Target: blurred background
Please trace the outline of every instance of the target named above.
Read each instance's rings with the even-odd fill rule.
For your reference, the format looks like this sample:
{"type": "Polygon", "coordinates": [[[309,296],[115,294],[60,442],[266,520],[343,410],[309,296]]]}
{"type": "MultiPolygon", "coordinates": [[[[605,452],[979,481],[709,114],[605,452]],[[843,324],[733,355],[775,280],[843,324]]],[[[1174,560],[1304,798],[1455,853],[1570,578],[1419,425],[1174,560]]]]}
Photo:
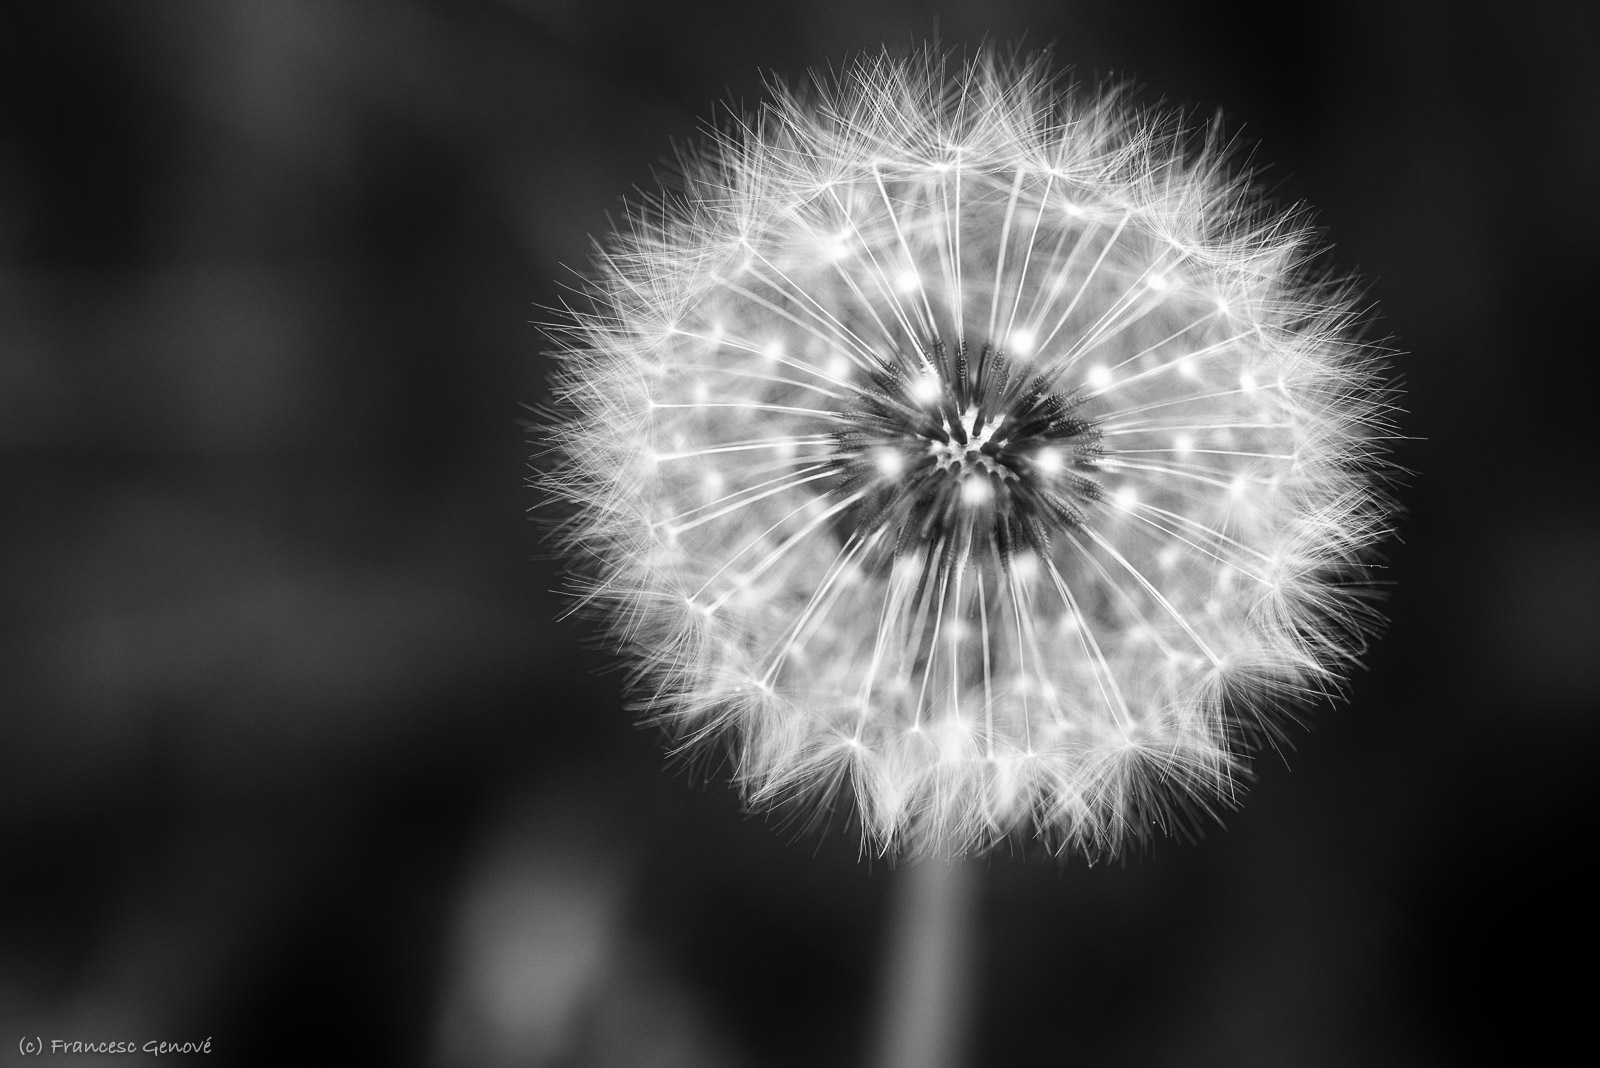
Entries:
{"type": "Polygon", "coordinates": [[[790,79],[882,44],[1050,44],[1089,80],[1115,71],[1203,120],[1221,106],[1281,201],[1310,201],[1335,242],[1330,263],[1366,275],[1407,387],[1403,540],[1388,545],[1391,627],[1341,706],[1313,710],[1291,753],[1261,757],[1247,805],[1207,838],[1094,869],[1003,852],[982,864],[969,1053],[972,1065],[1434,1066],[1496,1063],[1578,1028],[1590,995],[1563,969],[1591,958],[1596,706],[1600,704],[1600,555],[1592,391],[1593,252],[1600,237],[1600,24],[1591,5],[1346,1],[1299,5],[1146,3],[539,0],[62,0],[7,7],[0,28],[0,1050],[21,1039],[213,1041],[212,1064],[281,1063],[290,1055],[404,1065],[860,1065],[880,1003],[879,960],[897,876],[846,833],[815,837],[742,812],[720,769],[694,776],[665,764],[656,734],[635,728],[586,626],[556,622],[558,573],[528,520],[526,409],[546,399],[543,321],[620,207],[724,101],[757,102],[766,70],[790,79]]]}

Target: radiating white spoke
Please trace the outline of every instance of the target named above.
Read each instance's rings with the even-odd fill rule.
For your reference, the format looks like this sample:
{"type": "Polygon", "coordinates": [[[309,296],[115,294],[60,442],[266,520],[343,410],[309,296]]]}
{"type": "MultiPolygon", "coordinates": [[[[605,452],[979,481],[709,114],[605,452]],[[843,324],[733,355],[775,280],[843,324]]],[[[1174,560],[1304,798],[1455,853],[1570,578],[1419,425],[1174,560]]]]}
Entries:
{"type": "MultiPolygon", "coordinates": [[[[1039,350],[1044,352],[1051,344],[1057,335],[1065,326],[1069,318],[1089,289],[1107,257],[1116,244],[1132,216],[1130,212],[1121,218],[1112,233],[1106,240],[1096,260],[1082,280],[1075,294],[1067,306],[1058,317],[1050,332],[1037,342],[1039,350]]],[[[1055,372],[1067,370],[1067,365],[1062,361],[1052,361],[1051,370],[1055,372]]],[[[1074,254],[1078,250],[1075,245],[1074,254]]]]}
{"type": "Polygon", "coordinates": [[[881,536],[881,532],[875,532],[865,538],[853,537],[843,544],[811,594],[800,616],[793,626],[787,631],[762,678],[763,686],[772,687],[785,662],[797,647],[797,640],[813,614],[835,584],[845,568],[874,541],[881,536]]]}
{"type": "Polygon", "coordinates": [[[836,392],[814,382],[804,382],[767,373],[761,371],[735,367],[708,365],[683,365],[676,370],[701,374],[714,374],[792,387],[820,394],[834,399],[843,404],[848,403],[850,399],[846,394],[836,392]]]}
{"type": "MultiPolygon", "coordinates": [[[[1001,340],[996,333],[1000,303],[1002,298],[1004,272],[1010,237],[1018,199],[1025,175],[1024,168],[1017,167],[1000,229],[1000,241],[995,263],[994,280],[991,295],[986,338],[997,343],[1001,340]]],[[[1020,283],[1017,290],[1020,295],[1020,283]]]]}
{"type": "MultiPolygon", "coordinates": [[[[891,224],[905,256],[906,264],[916,263],[916,257],[907,240],[900,222],[898,210],[891,200],[884,185],[880,170],[874,165],[873,174],[876,185],[885,204],[887,219],[891,224]]],[[[922,279],[919,273],[914,280],[922,308],[923,320],[918,326],[917,337],[936,336],[936,320],[922,279]]]]}
{"type": "MultiPolygon", "coordinates": [[[[748,301],[753,305],[780,317],[829,349],[842,351],[859,367],[870,366],[872,353],[859,339],[825,319],[819,319],[813,314],[812,321],[805,320],[791,311],[745,287],[724,278],[721,283],[724,288],[748,301]],[[836,327],[832,332],[825,332],[818,327],[817,322],[836,327]]],[[[773,288],[782,290],[776,283],[756,275],[773,288]]],[[[795,299],[796,293],[785,291],[785,295],[795,299]]],[[[802,292],[798,296],[803,300],[806,295],[802,292]]]]}
{"type": "Polygon", "coordinates": [[[781,479],[749,487],[705,505],[679,514],[666,521],[666,531],[675,536],[714,520],[722,518],[750,505],[815,481],[834,476],[831,462],[815,466],[821,470],[801,478],[781,479]],[[757,493],[744,497],[704,515],[696,515],[703,509],[744,494],[763,486],[768,487],[757,493]],[[687,522],[677,522],[689,516],[697,516],[687,522]]]}
{"type": "Polygon", "coordinates": [[[803,415],[831,422],[850,422],[842,412],[756,402],[714,402],[708,401],[683,403],[673,402],[654,402],[651,408],[668,410],[677,409],[733,409],[803,415]]]}
{"type": "MultiPolygon", "coordinates": [[[[729,453],[805,447],[810,446],[831,446],[835,440],[830,435],[806,435],[750,439],[694,449],[679,450],[652,454],[651,458],[656,462],[667,462],[729,453]]],[[[793,462],[802,462],[809,458],[796,456],[793,462]]]]}
{"type": "MultiPolygon", "coordinates": [[[[1008,341],[1015,334],[1017,314],[1023,296],[1027,289],[1028,274],[1033,261],[1039,227],[1045,214],[1043,210],[1035,209],[1032,228],[1024,248],[1023,260],[1014,287],[1014,292],[1004,337],[1008,341]]],[[[1044,190],[1039,199],[1043,202],[1048,202],[1055,174],[1047,172],[1044,190]]]]}
{"type": "MultiPolygon", "coordinates": [[[[1042,558],[1053,585],[1078,624],[1074,632],[1094,666],[1093,676],[1112,718],[1124,729],[1132,722],[1132,716],[1114,672],[1108,662],[1093,632],[1091,621],[1081,608],[1076,598],[1051,557],[1047,556],[1042,558]]],[[[1083,553],[1082,546],[1073,540],[1073,544],[1083,553]]]]}
{"type": "MultiPolygon", "coordinates": [[[[1110,542],[1092,529],[1086,529],[1085,535],[1124,568],[1127,572],[1185,633],[1202,653],[1215,665],[1219,659],[1209,646],[1192,627],[1188,620],[1152,582],[1110,542]]],[[[1126,592],[1121,585],[1112,580],[1111,576],[1106,576],[1107,587],[1125,596],[1126,592]]]]}

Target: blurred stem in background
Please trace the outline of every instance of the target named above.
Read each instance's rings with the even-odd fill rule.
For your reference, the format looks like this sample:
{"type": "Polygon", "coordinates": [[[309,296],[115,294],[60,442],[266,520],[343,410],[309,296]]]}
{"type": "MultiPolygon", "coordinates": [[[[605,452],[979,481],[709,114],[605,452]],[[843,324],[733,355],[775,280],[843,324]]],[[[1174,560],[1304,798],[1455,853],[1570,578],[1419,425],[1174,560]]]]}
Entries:
{"type": "Polygon", "coordinates": [[[880,980],[881,1006],[871,1065],[875,1068],[958,1068],[963,1064],[976,1001],[978,867],[965,857],[950,862],[930,858],[893,873],[891,918],[880,980]]]}

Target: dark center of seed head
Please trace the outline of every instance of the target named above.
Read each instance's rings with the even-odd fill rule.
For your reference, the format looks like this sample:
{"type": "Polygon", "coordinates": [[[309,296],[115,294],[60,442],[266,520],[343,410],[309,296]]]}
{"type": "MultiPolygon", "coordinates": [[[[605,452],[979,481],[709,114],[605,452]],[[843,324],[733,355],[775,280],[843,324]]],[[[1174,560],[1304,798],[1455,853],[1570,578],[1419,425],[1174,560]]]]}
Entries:
{"type": "Polygon", "coordinates": [[[1061,388],[1058,374],[1026,370],[989,343],[971,360],[964,340],[951,349],[941,339],[912,354],[899,353],[854,384],[854,400],[842,413],[831,462],[837,477],[831,490],[836,500],[850,502],[841,514],[840,533],[846,540],[871,538],[875,550],[866,558],[884,563],[891,553],[920,552],[949,558],[1010,560],[1021,549],[1045,552],[1054,533],[1081,528],[1102,491],[1094,476],[1104,452],[1098,428],[1082,412],[1083,400],[1076,391],[1061,388]]]}

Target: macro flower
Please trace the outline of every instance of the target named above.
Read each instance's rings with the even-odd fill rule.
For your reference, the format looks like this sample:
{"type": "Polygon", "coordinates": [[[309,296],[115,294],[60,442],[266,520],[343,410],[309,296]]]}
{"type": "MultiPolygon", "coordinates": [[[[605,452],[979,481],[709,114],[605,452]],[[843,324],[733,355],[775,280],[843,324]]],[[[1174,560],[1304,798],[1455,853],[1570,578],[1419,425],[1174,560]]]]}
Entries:
{"type": "Polygon", "coordinates": [[[1228,162],[1216,136],[1052,78],[1044,59],[963,61],[929,53],[861,59],[807,94],[781,89],[757,117],[733,121],[684,159],[681,185],[631,212],[623,231],[601,245],[585,308],[571,309],[561,330],[549,492],[571,506],[558,536],[580,560],[572,582],[579,606],[601,609],[632,664],[642,706],[688,751],[719,739],[751,804],[854,813],[874,850],[955,854],[1022,833],[1095,856],[1233,803],[1251,745],[1276,735],[1284,707],[1335,690],[1376,621],[1362,559],[1386,528],[1389,510],[1378,476],[1390,411],[1378,350],[1362,343],[1351,291],[1318,275],[1303,214],[1275,211],[1228,162]]]}

